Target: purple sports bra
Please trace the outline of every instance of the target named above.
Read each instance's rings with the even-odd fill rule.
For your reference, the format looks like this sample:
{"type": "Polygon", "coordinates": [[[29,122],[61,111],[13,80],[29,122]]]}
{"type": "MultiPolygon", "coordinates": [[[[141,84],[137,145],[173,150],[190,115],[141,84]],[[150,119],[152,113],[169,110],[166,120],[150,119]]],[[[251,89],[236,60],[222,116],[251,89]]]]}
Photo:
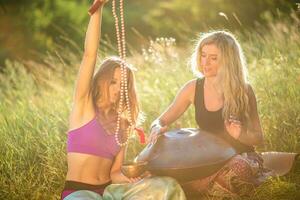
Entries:
{"type": "Polygon", "coordinates": [[[101,157],[107,158],[112,160],[120,150],[120,145],[119,147],[115,140],[114,135],[110,135],[106,133],[106,132],[99,122],[97,120],[97,116],[91,120],[91,121],[79,128],[72,130],[68,132],[67,147],[67,152],[73,152],[94,155],[101,157]]]}

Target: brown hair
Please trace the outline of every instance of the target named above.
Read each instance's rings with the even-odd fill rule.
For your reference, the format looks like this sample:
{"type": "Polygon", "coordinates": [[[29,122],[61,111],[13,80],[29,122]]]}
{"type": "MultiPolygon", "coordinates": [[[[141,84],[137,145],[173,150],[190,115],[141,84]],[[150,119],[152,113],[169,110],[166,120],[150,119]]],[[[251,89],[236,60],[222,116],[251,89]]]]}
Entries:
{"type": "MultiPolygon", "coordinates": [[[[109,57],[103,61],[99,69],[95,74],[93,78],[92,83],[91,91],[93,102],[95,109],[103,109],[109,107],[113,107],[109,102],[109,86],[114,74],[115,69],[121,66],[122,59],[116,57],[109,57]]],[[[139,111],[138,99],[137,98],[135,83],[135,79],[133,69],[130,65],[126,64],[125,65],[127,72],[127,81],[129,98],[132,120],[134,124],[136,123],[139,111]]],[[[125,110],[125,107],[121,109],[125,110]]],[[[125,103],[122,104],[125,105],[125,103]]]]}

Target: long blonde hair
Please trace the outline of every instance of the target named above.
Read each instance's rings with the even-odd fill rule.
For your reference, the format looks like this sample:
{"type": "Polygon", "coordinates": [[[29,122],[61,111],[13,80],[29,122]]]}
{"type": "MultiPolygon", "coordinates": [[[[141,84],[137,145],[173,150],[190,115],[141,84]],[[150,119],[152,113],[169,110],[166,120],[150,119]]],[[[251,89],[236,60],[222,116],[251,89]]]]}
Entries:
{"type": "MultiPolygon", "coordinates": [[[[111,57],[104,60],[99,69],[95,74],[93,78],[92,83],[91,91],[93,102],[95,109],[103,109],[109,107],[112,109],[114,109],[109,100],[109,88],[111,81],[113,78],[114,72],[116,68],[120,67],[122,60],[117,57],[111,57]]],[[[133,123],[135,124],[138,116],[139,110],[138,100],[136,92],[135,81],[133,70],[131,66],[127,64],[125,64],[127,72],[127,81],[130,106],[131,114],[133,123]]],[[[119,106],[114,106],[117,108],[119,106]]],[[[122,109],[125,110],[125,107],[122,109]]]]}
{"type": "Polygon", "coordinates": [[[220,89],[224,99],[223,113],[222,114],[224,119],[228,119],[232,116],[240,120],[245,120],[249,119],[249,99],[247,91],[248,91],[247,68],[244,55],[240,45],[234,35],[228,32],[224,31],[212,31],[214,32],[205,33],[201,35],[197,43],[191,60],[192,68],[193,72],[198,76],[202,77],[200,62],[201,57],[200,56],[203,46],[210,44],[215,44],[221,53],[221,65],[219,68],[216,80],[216,84],[220,89]]]}

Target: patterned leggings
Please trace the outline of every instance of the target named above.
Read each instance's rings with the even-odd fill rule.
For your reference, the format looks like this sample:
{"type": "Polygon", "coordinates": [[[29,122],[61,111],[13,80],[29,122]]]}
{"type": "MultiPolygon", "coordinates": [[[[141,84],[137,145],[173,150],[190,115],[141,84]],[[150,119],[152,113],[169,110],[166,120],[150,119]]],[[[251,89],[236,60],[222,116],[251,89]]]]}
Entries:
{"type": "Polygon", "coordinates": [[[224,167],[214,174],[210,176],[200,180],[193,181],[183,185],[183,187],[187,194],[196,192],[200,193],[204,193],[208,194],[212,196],[227,197],[242,196],[247,196],[251,194],[256,187],[266,180],[267,177],[271,175],[269,170],[263,168],[263,161],[259,154],[252,152],[250,153],[242,153],[244,154],[234,156],[224,167]]]}

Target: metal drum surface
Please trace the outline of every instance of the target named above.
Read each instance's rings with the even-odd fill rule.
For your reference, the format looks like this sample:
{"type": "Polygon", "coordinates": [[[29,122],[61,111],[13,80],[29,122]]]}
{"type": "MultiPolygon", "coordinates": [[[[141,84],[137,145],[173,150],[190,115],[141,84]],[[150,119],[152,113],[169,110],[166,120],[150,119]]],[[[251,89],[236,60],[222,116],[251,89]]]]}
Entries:
{"type": "Polygon", "coordinates": [[[181,182],[186,182],[209,176],[218,170],[232,157],[236,155],[236,151],[230,145],[220,138],[202,130],[189,128],[179,129],[167,132],[160,136],[155,144],[148,144],[136,158],[137,161],[148,161],[148,169],[152,174],[164,176],[170,176],[175,178],[181,182]]]}

